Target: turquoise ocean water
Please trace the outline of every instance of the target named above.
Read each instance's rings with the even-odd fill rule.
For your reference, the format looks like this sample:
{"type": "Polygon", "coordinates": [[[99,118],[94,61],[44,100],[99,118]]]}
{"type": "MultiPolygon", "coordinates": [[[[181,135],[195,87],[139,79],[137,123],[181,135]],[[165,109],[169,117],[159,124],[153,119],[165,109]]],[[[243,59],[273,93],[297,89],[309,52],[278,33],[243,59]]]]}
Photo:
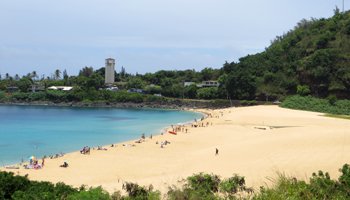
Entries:
{"type": "Polygon", "coordinates": [[[62,152],[65,153],[79,150],[84,146],[108,145],[114,143],[140,138],[141,134],[145,133],[146,136],[160,134],[162,129],[173,124],[188,122],[203,116],[199,113],[184,111],[152,109],[127,109],[105,108],[79,108],[57,107],[35,106],[0,106],[0,166],[16,163],[25,160],[32,155],[39,157],[62,152]]]}

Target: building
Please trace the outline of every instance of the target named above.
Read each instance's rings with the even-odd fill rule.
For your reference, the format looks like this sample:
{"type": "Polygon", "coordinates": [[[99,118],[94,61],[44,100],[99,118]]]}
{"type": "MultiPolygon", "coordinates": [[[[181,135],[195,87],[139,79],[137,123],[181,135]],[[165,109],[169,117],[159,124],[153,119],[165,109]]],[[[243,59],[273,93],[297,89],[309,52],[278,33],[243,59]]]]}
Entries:
{"type": "Polygon", "coordinates": [[[220,85],[218,81],[203,81],[202,83],[197,85],[197,87],[219,87],[219,85],[220,85]]]}
{"type": "Polygon", "coordinates": [[[66,91],[70,91],[74,88],[73,87],[67,86],[53,86],[46,88],[49,90],[57,90],[66,91]]]}
{"type": "Polygon", "coordinates": [[[113,84],[115,80],[115,59],[111,58],[107,58],[105,61],[105,84],[113,84]]]}
{"type": "Polygon", "coordinates": [[[187,86],[195,85],[197,83],[193,82],[184,82],[184,87],[189,87],[187,86]]]}

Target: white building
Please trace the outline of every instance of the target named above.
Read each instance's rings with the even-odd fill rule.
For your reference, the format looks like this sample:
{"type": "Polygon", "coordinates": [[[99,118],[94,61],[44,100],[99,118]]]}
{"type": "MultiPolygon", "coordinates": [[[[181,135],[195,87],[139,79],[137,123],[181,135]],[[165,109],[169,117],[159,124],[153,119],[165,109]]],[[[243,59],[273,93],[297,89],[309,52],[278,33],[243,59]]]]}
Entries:
{"type": "Polygon", "coordinates": [[[111,58],[107,58],[105,61],[105,84],[113,84],[115,79],[115,59],[111,58]]]}
{"type": "Polygon", "coordinates": [[[218,81],[203,81],[202,83],[197,85],[197,87],[219,87],[219,85],[220,85],[218,81]]]}
{"type": "Polygon", "coordinates": [[[57,90],[66,91],[70,91],[74,88],[73,87],[67,86],[53,86],[46,88],[49,90],[57,90]]]}
{"type": "Polygon", "coordinates": [[[184,87],[189,87],[187,86],[195,85],[195,82],[184,82],[184,87]]]}

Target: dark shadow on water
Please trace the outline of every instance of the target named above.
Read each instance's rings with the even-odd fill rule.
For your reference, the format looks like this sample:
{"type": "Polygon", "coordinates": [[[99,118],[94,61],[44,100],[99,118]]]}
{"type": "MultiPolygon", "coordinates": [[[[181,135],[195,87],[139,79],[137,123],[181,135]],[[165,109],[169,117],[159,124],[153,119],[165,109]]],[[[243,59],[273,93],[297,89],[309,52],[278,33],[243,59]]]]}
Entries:
{"type": "Polygon", "coordinates": [[[0,148],[4,147],[8,147],[13,145],[9,143],[5,143],[7,144],[0,144],[0,148]]]}
{"type": "Polygon", "coordinates": [[[138,118],[125,117],[121,117],[107,116],[97,116],[97,118],[99,118],[112,121],[116,121],[129,120],[137,119],[138,118]]]}
{"type": "Polygon", "coordinates": [[[45,143],[37,141],[30,141],[26,143],[27,145],[32,146],[33,149],[39,149],[39,147],[42,148],[40,147],[47,145],[45,143]]]}

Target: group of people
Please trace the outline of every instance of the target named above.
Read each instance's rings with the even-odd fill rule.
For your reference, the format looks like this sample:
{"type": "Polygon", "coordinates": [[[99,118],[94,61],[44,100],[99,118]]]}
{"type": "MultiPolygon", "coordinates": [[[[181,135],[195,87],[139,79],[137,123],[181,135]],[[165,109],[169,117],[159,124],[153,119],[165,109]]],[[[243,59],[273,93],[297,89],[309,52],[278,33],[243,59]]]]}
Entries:
{"type": "Polygon", "coordinates": [[[38,160],[39,159],[34,158],[36,157],[31,157],[29,161],[29,162],[28,166],[27,164],[23,165],[25,169],[40,169],[44,167],[45,162],[45,158],[42,158],[42,160],[41,165],[38,160]]]}
{"type": "MultiPolygon", "coordinates": [[[[63,154],[62,152],[54,155],[50,155],[49,158],[52,159],[62,157],[64,156],[64,152],[63,154]]],[[[46,156],[43,157],[46,158],[46,156]]]]}
{"type": "Polygon", "coordinates": [[[97,150],[106,150],[108,149],[101,146],[98,146],[97,150]]]}
{"type": "MultiPolygon", "coordinates": [[[[164,142],[163,140],[160,144],[161,144],[160,147],[163,148],[165,147],[163,146],[170,144],[170,142],[166,140],[164,142]]],[[[156,141],[156,144],[159,144],[158,141],[156,141]]]]}
{"type": "Polygon", "coordinates": [[[86,146],[81,150],[80,149],[80,153],[83,154],[90,154],[90,147],[86,146]]]}

